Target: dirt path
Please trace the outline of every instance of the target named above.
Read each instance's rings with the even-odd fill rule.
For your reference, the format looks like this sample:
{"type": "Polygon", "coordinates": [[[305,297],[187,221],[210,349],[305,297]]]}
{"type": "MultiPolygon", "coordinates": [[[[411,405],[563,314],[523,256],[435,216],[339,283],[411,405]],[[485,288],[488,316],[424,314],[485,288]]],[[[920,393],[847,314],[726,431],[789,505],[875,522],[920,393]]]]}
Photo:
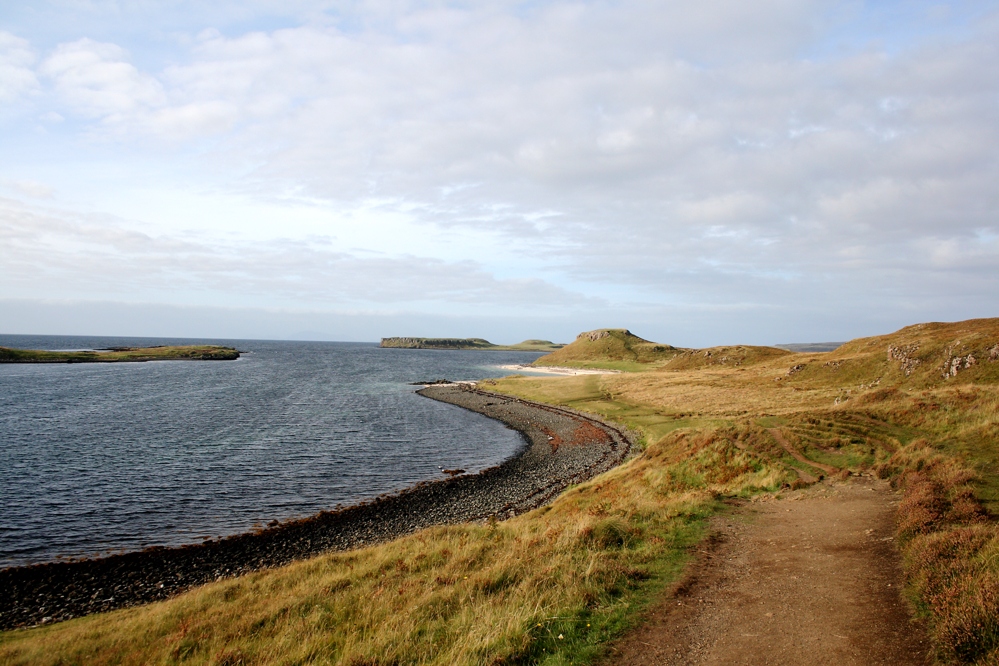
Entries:
{"type": "Polygon", "coordinates": [[[912,622],[900,594],[901,574],[892,538],[895,495],[885,483],[868,477],[853,478],[848,482],[822,483],[779,500],[749,503],[715,522],[712,536],[682,587],[669,595],[649,613],[646,623],[613,646],[607,664],[635,666],[653,664],[780,664],[893,665],[928,664],[928,644],[922,627],[912,622]]]}
{"type": "MultiPolygon", "coordinates": [[[[793,457],[800,462],[823,471],[828,474],[835,474],[840,470],[832,466],[816,462],[806,457],[791,444],[787,440],[779,428],[772,428],[768,430],[778,443],[793,457]]],[[[801,477],[805,478],[810,483],[816,480],[800,470],[796,470],[801,477]]]]}

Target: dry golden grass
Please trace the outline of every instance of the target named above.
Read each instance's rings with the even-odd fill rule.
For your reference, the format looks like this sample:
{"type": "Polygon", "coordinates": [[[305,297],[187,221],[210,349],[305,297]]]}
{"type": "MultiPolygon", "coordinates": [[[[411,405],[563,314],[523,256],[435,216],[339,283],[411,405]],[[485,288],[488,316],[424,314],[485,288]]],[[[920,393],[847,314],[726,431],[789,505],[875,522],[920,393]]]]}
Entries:
{"type": "Polygon", "coordinates": [[[603,329],[580,334],[575,341],[558,350],[537,359],[534,363],[540,365],[578,367],[597,367],[631,371],[642,371],[666,361],[682,351],[668,345],[651,342],[634,335],[625,329],[603,329]]]}
{"type": "MultiPolygon", "coordinates": [[[[750,364],[744,357],[737,367],[726,354],[693,351],[677,357],[687,367],[700,363],[698,371],[677,372],[666,364],[643,374],[571,378],[562,386],[525,379],[497,383],[497,388],[524,393],[534,398],[598,412],[642,428],[650,442],[687,427],[724,433],[727,427],[750,433],[752,425],[780,429],[783,437],[816,463],[856,471],[872,469],[905,490],[897,524],[910,594],[919,613],[928,620],[939,659],[945,663],[999,663],[999,528],[993,515],[999,508],[999,319],[911,326],[894,334],[853,341],[828,354],[757,354],[750,364]]],[[[740,444],[757,456],[817,475],[819,468],[797,465],[760,434],[740,444]]]]}
{"type": "Polygon", "coordinates": [[[553,505],[502,523],[432,529],[382,546],[317,558],[275,570],[212,584],[165,602],[42,628],[0,634],[0,660],[4,663],[234,664],[269,663],[392,664],[587,663],[634,619],[634,613],[679,575],[688,548],[701,536],[704,518],[720,507],[719,497],[775,492],[797,480],[797,471],[818,477],[823,470],[790,456],[773,433],[822,466],[855,471],[874,469],[906,489],[900,524],[912,597],[931,624],[941,659],[968,663],[996,658],[999,541],[994,523],[980,502],[995,508],[999,494],[999,320],[905,328],[897,335],[855,341],[830,354],[793,354],[749,347],[684,362],[698,367],[682,370],[661,365],[647,372],[618,375],[504,379],[492,382],[491,389],[600,414],[642,431],[645,449],[639,457],[563,495],[553,505]]]}
{"type": "Polygon", "coordinates": [[[208,585],[165,602],[25,631],[5,632],[0,639],[0,660],[10,664],[293,663],[371,664],[579,663],[601,652],[601,643],[621,630],[645,600],[679,575],[687,550],[701,534],[701,520],[715,508],[718,494],[748,494],[777,488],[790,479],[784,469],[766,464],[716,436],[683,436],[651,445],[644,455],[563,495],[553,505],[502,523],[430,529],[388,544],[344,554],[327,555],[279,569],[208,585]]]}

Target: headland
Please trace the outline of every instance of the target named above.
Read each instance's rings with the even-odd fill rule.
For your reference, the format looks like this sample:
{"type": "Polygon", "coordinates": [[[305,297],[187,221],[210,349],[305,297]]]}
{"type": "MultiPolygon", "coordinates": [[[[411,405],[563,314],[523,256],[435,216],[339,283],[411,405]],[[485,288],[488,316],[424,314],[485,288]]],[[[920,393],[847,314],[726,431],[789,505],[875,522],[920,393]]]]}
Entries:
{"type": "Polygon", "coordinates": [[[176,346],[132,347],[117,347],[105,349],[60,351],[14,349],[0,346],[0,363],[94,363],[139,362],[162,360],[237,360],[240,356],[240,352],[234,348],[214,345],[182,345],[176,346]]]}
{"type": "Polygon", "coordinates": [[[480,338],[433,338],[411,337],[390,337],[381,339],[380,347],[385,348],[420,349],[453,350],[523,351],[550,352],[560,349],[565,346],[545,340],[529,339],[513,345],[497,345],[480,338]]]}

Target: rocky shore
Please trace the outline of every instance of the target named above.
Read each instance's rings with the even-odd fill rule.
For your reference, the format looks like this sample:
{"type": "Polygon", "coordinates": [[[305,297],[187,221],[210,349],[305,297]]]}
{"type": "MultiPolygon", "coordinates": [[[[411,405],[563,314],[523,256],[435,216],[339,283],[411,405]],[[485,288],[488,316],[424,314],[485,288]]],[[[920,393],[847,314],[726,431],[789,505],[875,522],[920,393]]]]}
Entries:
{"type": "Polygon", "coordinates": [[[161,600],[201,584],[283,564],[325,552],[350,549],[390,540],[430,526],[513,516],[550,502],[565,488],[607,470],[624,460],[632,447],[628,433],[596,419],[568,410],[483,391],[466,384],[439,384],[418,391],[421,395],[472,410],[501,421],[525,435],[525,446],[517,455],[500,465],[475,474],[456,475],[446,480],[422,483],[397,494],[263,530],[179,548],[158,548],[88,560],[50,563],[0,570],[0,630],[34,625],[161,600]]]}

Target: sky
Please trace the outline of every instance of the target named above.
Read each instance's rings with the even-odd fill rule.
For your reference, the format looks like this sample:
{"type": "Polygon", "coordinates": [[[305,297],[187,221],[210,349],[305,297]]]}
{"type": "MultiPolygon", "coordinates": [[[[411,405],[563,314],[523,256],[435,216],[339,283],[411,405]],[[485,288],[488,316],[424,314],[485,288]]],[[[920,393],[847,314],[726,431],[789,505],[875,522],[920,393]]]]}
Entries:
{"type": "Polygon", "coordinates": [[[684,346],[832,341],[885,333],[912,323],[999,316],[999,2],[760,0],[539,2],[278,1],[38,0],[0,3],[0,333],[372,340],[394,335],[483,337],[502,344],[532,337],[568,342],[582,330],[623,326],[648,339],[684,346]]]}

